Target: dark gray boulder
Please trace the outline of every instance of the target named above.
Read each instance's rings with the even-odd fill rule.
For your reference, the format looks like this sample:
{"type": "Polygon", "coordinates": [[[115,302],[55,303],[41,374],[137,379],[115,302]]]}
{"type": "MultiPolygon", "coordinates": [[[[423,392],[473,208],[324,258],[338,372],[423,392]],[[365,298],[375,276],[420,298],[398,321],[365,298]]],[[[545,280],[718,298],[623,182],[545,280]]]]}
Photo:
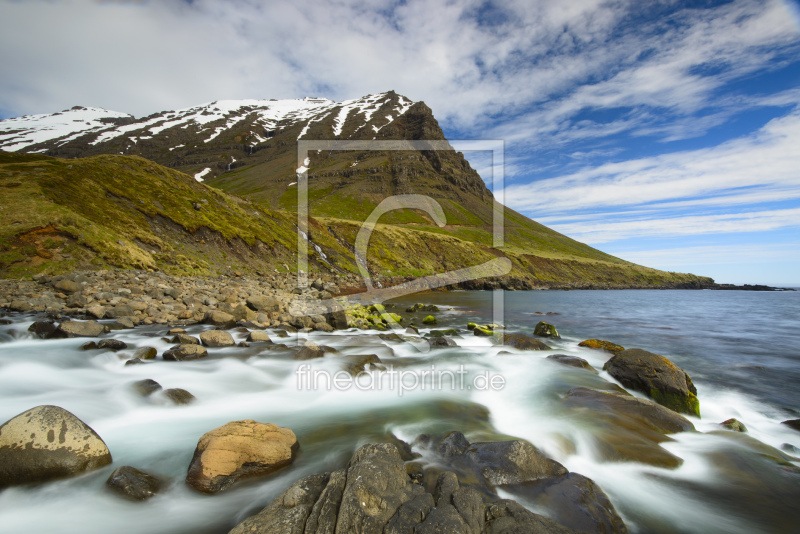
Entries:
{"type": "Polygon", "coordinates": [[[96,469],[111,463],[111,455],[106,445],[96,432],[70,412],[57,406],[41,405],[22,413],[0,426],[0,488],[8,486],[44,481],[73,475],[96,469]]]}
{"type": "Polygon", "coordinates": [[[116,469],[106,481],[106,485],[116,494],[130,500],[137,501],[144,501],[158,494],[162,486],[161,480],[154,476],[130,466],[124,466],[116,469]]]}
{"type": "Polygon", "coordinates": [[[487,522],[482,534],[575,534],[577,531],[561,525],[553,520],[531,512],[516,502],[504,499],[487,506],[486,515],[487,522]]]}

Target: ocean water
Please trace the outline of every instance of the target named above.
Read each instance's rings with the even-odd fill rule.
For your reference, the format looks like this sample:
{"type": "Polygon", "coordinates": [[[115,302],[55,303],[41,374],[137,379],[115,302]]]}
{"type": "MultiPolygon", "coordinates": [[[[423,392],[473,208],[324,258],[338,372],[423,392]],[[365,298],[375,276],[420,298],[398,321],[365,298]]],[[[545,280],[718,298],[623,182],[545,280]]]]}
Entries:
{"type": "MultiPolygon", "coordinates": [[[[149,327],[112,333],[130,346],[127,351],[78,351],[84,340],[37,340],[25,331],[35,316],[16,316],[0,329],[0,422],[35,406],[48,403],[66,408],[93,427],[110,447],[113,465],[75,478],[0,491],[0,532],[222,533],[261,508],[300,476],[342,467],[358,446],[392,433],[410,442],[419,434],[462,430],[471,441],[524,437],[571,470],[594,479],[610,498],[631,532],[685,532],[710,533],[793,532],[800,526],[798,460],[778,450],[787,443],[800,448],[800,435],[779,421],[800,417],[800,356],[795,338],[800,324],[800,292],[762,293],[731,291],[536,291],[528,292],[432,292],[393,301],[400,313],[413,302],[440,305],[437,328],[460,328],[459,348],[421,350],[413,344],[381,339],[378,332],[350,331],[307,336],[340,351],[321,360],[299,362],[290,358],[303,335],[274,340],[288,346],[210,349],[205,360],[124,366],[125,357],[141,346],[154,346],[160,353],[172,345],[161,339],[167,328],[149,327]],[[655,448],[680,460],[680,467],[665,467],[632,458],[609,457],[607,444],[626,439],[626,430],[565,405],[563,398],[574,385],[601,389],[614,380],[601,369],[610,354],[577,347],[579,340],[598,338],[663,354],[690,373],[697,388],[703,418],[690,417],[698,432],[680,433],[655,448]],[[213,496],[200,495],[185,487],[184,478],[196,444],[201,435],[231,420],[252,419],[292,428],[301,443],[301,454],[289,468],[213,496]],[[508,330],[529,333],[540,319],[556,325],[563,339],[548,341],[553,351],[503,354],[489,339],[472,336],[465,328],[468,322],[488,323],[501,318],[508,330]],[[169,482],[162,494],[144,503],[125,502],[105,489],[104,482],[114,468],[128,464],[160,476],[169,482]],[[348,355],[377,354],[393,373],[374,371],[348,387],[337,387],[328,379],[343,369],[348,355]],[[189,389],[199,400],[190,406],[174,406],[159,393],[145,399],[130,390],[131,382],[150,377],[166,387],[189,389]],[[599,374],[559,365],[544,357],[556,353],[581,356],[599,370],[599,374]],[[732,416],[746,423],[748,435],[721,432],[718,423],[732,416]]],[[[187,328],[194,335],[209,327],[198,325],[187,328]]],[[[519,500],[541,514],[549,511],[519,500]]],[[[232,331],[238,342],[246,334],[232,331]]]]}

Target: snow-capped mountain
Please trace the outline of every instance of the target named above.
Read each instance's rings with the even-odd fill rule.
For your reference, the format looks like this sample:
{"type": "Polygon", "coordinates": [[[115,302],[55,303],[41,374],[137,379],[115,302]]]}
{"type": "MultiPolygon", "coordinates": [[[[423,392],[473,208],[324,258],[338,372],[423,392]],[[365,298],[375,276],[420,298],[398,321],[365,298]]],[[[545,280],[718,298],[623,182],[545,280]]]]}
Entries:
{"type": "Polygon", "coordinates": [[[49,115],[34,115],[0,121],[0,150],[45,153],[53,155],[76,155],[69,152],[110,152],[109,148],[113,145],[116,153],[137,154],[136,146],[143,141],[154,141],[164,149],[172,151],[182,148],[193,142],[209,143],[215,140],[230,142],[224,133],[235,132],[234,141],[253,147],[275,135],[276,131],[299,125],[303,126],[296,139],[301,139],[308,135],[314,125],[332,117],[329,135],[333,138],[350,138],[359,133],[359,138],[377,135],[381,128],[408,110],[415,103],[402,96],[387,92],[341,102],[309,97],[291,100],[222,100],[174,111],[164,111],[137,120],[128,114],[96,108],[77,107],[49,115]],[[358,122],[358,128],[345,130],[348,121],[358,122]]]}
{"type": "MultiPolygon", "coordinates": [[[[123,113],[92,107],[88,108],[77,106],[70,109],[51,114],[31,115],[0,121],[0,148],[7,151],[17,151],[24,150],[32,146],[50,142],[63,144],[91,132],[106,131],[110,130],[121,124],[126,124],[135,120],[131,115],[123,113]]],[[[40,153],[46,149],[39,149],[40,153]]]]}

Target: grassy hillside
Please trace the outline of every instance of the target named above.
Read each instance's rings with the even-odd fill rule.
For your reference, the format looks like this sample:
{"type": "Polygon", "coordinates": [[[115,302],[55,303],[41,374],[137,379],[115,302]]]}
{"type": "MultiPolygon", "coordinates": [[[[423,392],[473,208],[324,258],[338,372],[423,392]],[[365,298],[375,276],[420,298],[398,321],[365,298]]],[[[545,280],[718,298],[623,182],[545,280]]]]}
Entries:
{"type": "MultiPolygon", "coordinates": [[[[162,270],[171,274],[215,274],[236,271],[254,275],[277,271],[296,271],[298,238],[295,213],[271,208],[197,182],[192,177],[139,157],[103,155],[67,160],[42,156],[0,152],[0,276],[17,277],[43,272],[56,273],[82,268],[114,267],[162,270]]],[[[419,277],[477,265],[499,256],[509,257],[514,267],[510,276],[537,286],[630,286],[645,287],[703,281],[699,277],[658,271],[630,264],[567,238],[506,209],[506,248],[491,249],[491,228],[478,218],[474,225],[450,224],[441,229],[419,213],[398,213],[394,224],[379,224],[372,234],[367,260],[373,276],[419,277]]],[[[360,220],[316,215],[309,220],[309,239],[322,250],[325,259],[305,241],[313,271],[331,271],[346,275],[357,273],[353,251],[360,220]]],[[[462,209],[451,201],[451,210],[462,209]]]]}

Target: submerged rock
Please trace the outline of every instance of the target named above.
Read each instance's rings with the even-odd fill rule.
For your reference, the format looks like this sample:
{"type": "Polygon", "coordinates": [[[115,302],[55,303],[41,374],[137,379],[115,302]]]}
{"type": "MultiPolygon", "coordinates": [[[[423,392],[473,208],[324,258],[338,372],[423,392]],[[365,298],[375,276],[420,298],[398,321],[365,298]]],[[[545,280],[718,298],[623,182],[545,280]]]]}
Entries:
{"type": "Polygon", "coordinates": [[[119,340],[113,339],[103,339],[97,343],[97,349],[109,349],[114,351],[126,349],[128,346],[127,344],[119,340]]]}
{"type": "Polygon", "coordinates": [[[111,463],[111,455],[106,445],[96,432],[70,412],[57,406],[43,405],[31,409],[11,419],[0,427],[0,488],[8,486],[44,481],[69,476],[96,469],[111,463]]]}
{"type": "Polygon", "coordinates": [[[205,493],[215,493],[225,490],[241,479],[265,475],[290,464],[294,459],[300,444],[291,430],[271,424],[260,423],[252,420],[244,420],[231,422],[207,433],[200,438],[192,459],[185,482],[195,490],[205,493]]]}
{"type": "Polygon", "coordinates": [[[106,485],[117,494],[130,500],[137,501],[141,501],[149,499],[159,493],[162,483],[158,478],[130,466],[124,466],[116,469],[106,481],[106,485]]]}
{"type": "Polygon", "coordinates": [[[699,401],[696,396],[697,391],[688,374],[663,356],[639,349],[628,349],[618,353],[605,363],[604,368],[625,387],[639,391],[647,395],[657,402],[677,412],[693,415],[700,417],[699,401]]]}
{"type": "Polygon", "coordinates": [[[162,390],[162,387],[159,383],[152,379],[144,379],[133,383],[132,386],[133,389],[143,396],[148,396],[155,392],[162,390]]]}
{"type": "Polygon", "coordinates": [[[584,532],[596,532],[622,534],[627,532],[627,528],[607,496],[593,480],[577,473],[570,473],[560,476],[525,484],[503,487],[506,491],[528,503],[547,509],[550,518],[565,526],[584,532]]]}
{"type": "Polygon", "coordinates": [[[684,462],[658,445],[671,439],[666,435],[679,432],[695,430],[693,424],[681,415],[661,405],[649,400],[634,397],[626,393],[610,393],[579,387],[570,390],[564,399],[565,404],[586,418],[586,422],[594,427],[595,453],[599,458],[610,461],[634,461],[662,467],[678,467],[684,462]]]}
{"type": "Polygon", "coordinates": [[[586,369],[591,371],[595,373],[599,372],[593,367],[584,359],[579,357],[560,354],[547,355],[547,359],[552,360],[564,365],[580,368],[586,369]]]}
{"type": "Polygon", "coordinates": [[[145,346],[138,349],[134,352],[134,357],[143,360],[149,360],[154,359],[157,355],[157,349],[150,347],[145,346]]]}
{"type": "Polygon", "coordinates": [[[732,418],[720,423],[720,426],[732,431],[741,432],[747,432],[746,426],[741,422],[734,418],[732,418]]]}
{"type": "Polygon", "coordinates": [[[792,420],[786,420],[781,422],[781,424],[785,425],[797,431],[800,431],[800,419],[796,419],[792,420]]]}
{"type": "Polygon", "coordinates": [[[308,340],[304,345],[293,357],[294,359],[299,360],[306,360],[324,357],[324,350],[315,343],[308,340]]]}
{"type": "Polygon", "coordinates": [[[171,388],[164,391],[164,395],[171,400],[174,404],[179,405],[187,405],[192,403],[196,401],[196,397],[186,390],[181,388],[171,388]]]}
{"type": "MultiPolygon", "coordinates": [[[[504,334],[502,338],[502,343],[507,346],[515,348],[519,350],[527,351],[542,350],[553,350],[548,345],[537,339],[525,334],[517,333],[513,333],[509,334],[504,334]]],[[[476,327],[476,331],[481,327],[476,327]]]]}

